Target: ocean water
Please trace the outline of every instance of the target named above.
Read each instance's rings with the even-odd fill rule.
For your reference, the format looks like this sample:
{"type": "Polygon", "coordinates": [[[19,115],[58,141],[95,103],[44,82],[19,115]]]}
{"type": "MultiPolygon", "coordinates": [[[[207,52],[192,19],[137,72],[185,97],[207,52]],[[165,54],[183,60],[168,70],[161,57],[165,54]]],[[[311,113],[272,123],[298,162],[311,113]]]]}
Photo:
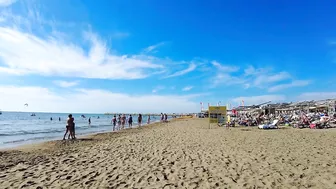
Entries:
{"type": "MultiPolygon", "coordinates": [[[[25,144],[29,144],[44,141],[62,139],[65,131],[66,121],[68,114],[62,113],[35,113],[36,116],[31,116],[31,113],[25,112],[2,112],[2,115],[0,115],[0,148],[9,148],[14,147],[25,144]],[[54,120],[50,120],[51,117],[54,120]],[[61,121],[58,121],[60,117],[61,121]]],[[[112,131],[112,126],[111,121],[114,115],[94,114],[84,114],[86,118],[81,117],[82,114],[73,114],[75,121],[76,136],[98,133],[112,131]],[[91,117],[91,125],[88,124],[88,118],[91,117]]],[[[156,122],[160,120],[160,116],[151,116],[151,122],[156,122]]],[[[133,127],[137,126],[137,115],[133,115],[133,127]]],[[[147,123],[147,116],[143,115],[143,121],[142,125],[146,125],[144,124],[147,123]]],[[[125,127],[128,128],[127,124],[125,127]]]]}

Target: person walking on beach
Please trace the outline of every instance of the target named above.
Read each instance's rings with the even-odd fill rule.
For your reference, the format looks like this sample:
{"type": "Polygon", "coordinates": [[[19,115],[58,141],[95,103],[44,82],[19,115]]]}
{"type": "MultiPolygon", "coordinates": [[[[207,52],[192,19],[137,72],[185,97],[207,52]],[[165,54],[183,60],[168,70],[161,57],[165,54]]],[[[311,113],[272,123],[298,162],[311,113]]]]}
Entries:
{"type": "Polygon", "coordinates": [[[140,113],[138,116],[138,126],[141,127],[142,119],[142,115],[140,113]]]}
{"type": "Polygon", "coordinates": [[[132,122],[133,124],[132,115],[129,115],[128,123],[130,128],[132,128],[132,122]]]}
{"type": "Polygon", "coordinates": [[[72,114],[69,114],[68,116],[66,128],[66,131],[64,135],[63,140],[65,140],[65,138],[68,132],[69,132],[69,135],[74,139],[73,133],[74,121],[74,117],[73,119],[72,114]]]}
{"type": "Polygon", "coordinates": [[[116,123],[117,121],[116,116],[115,114],[111,122],[113,125],[113,132],[115,129],[116,123]]]}
{"type": "Polygon", "coordinates": [[[118,124],[117,130],[120,130],[121,124],[121,115],[119,115],[117,120],[117,124],[118,124]]]}
{"type": "Polygon", "coordinates": [[[150,124],[150,119],[151,121],[150,115],[151,114],[148,115],[147,124],[150,124]]]}

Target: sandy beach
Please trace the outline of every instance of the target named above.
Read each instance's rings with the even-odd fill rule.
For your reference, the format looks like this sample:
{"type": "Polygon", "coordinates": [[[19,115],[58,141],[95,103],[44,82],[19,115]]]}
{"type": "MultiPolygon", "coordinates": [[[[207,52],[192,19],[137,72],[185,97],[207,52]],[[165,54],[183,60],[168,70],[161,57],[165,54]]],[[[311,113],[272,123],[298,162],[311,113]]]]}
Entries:
{"type": "Polygon", "coordinates": [[[207,119],[184,119],[172,121],[168,124],[154,124],[138,129],[130,129],[119,132],[99,134],[73,141],[53,141],[0,152],[0,188],[160,188],[310,188],[336,188],[336,129],[319,130],[286,128],[275,130],[261,130],[243,127],[230,129],[218,128],[208,129],[207,119]]]}

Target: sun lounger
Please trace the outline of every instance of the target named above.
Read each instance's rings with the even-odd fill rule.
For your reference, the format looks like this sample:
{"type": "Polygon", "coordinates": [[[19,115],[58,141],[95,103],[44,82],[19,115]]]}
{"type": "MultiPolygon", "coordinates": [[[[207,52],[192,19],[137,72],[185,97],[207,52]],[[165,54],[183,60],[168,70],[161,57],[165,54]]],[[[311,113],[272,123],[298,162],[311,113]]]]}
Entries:
{"type": "Polygon", "coordinates": [[[277,129],[278,128],[277,124],[279,120],[274,120],[271,124],[267,124],[259,125],[258,128],[261,129],[277,129]]]}

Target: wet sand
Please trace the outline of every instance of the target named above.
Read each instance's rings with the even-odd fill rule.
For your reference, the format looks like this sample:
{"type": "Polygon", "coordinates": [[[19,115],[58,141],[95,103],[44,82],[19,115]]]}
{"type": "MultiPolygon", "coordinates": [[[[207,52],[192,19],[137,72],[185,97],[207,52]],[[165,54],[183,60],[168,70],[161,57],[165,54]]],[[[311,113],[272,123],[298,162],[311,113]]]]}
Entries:
{"type": "Polygon", "coordinates": [[[171,122],[163,125],[155,124],[138,129],[132,129],[114,133],[99,134],[73,141],[53,141],[9,151],[0,151],[0,188],[142,188],[310,188],[336,188],[336,129],[318,130],[289,128],[274,130],[259,130],[255,128],[234,128],[228,129],[215,127],[209,131],[207,119],[185,119],[171,122]]]}

